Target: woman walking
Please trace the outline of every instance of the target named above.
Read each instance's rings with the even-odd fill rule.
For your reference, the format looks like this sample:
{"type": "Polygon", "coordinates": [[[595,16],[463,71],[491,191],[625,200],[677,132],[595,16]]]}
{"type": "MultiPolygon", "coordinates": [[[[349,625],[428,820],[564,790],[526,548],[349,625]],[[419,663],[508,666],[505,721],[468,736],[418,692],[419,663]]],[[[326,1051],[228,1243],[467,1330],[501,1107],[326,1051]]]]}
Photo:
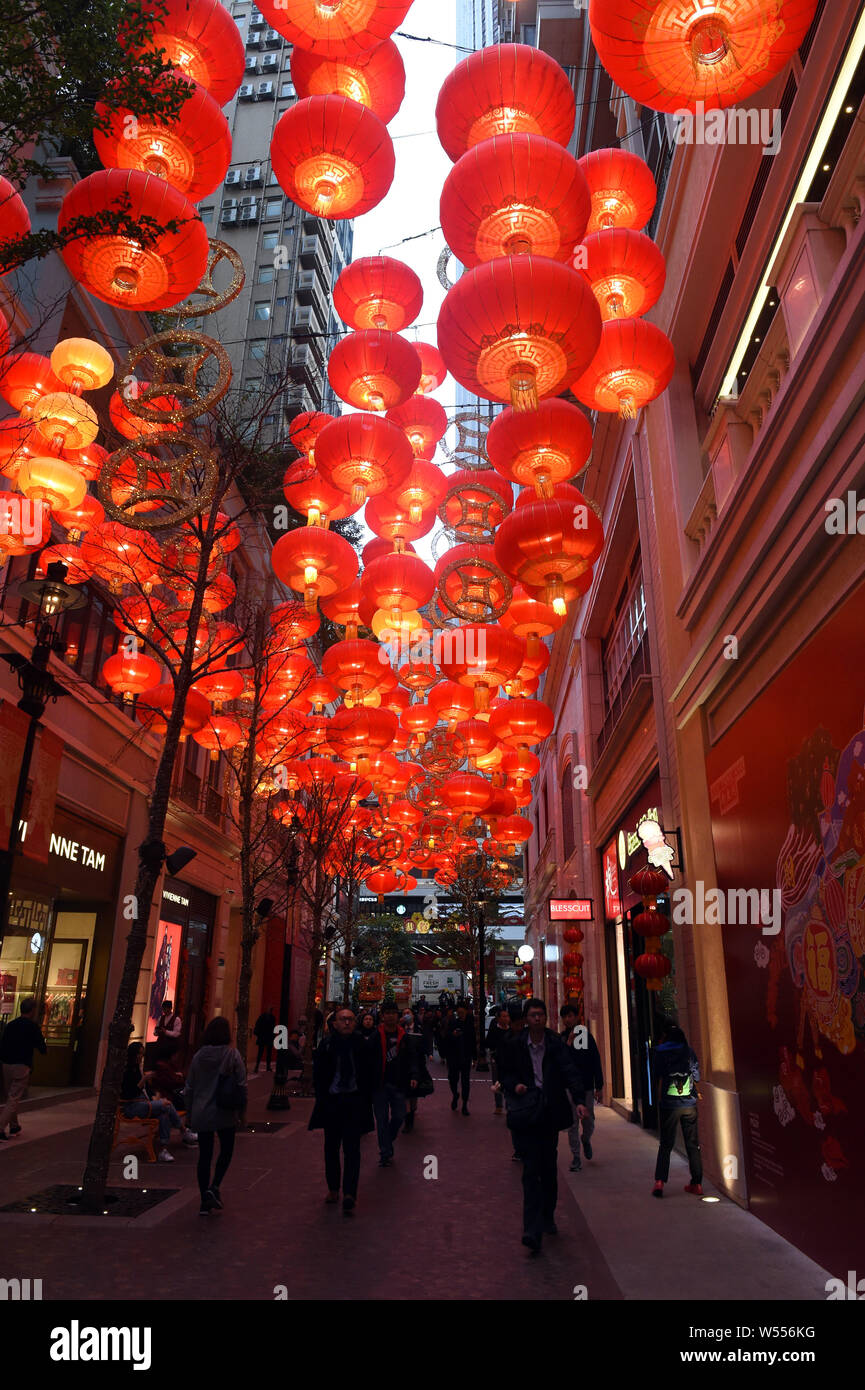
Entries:
{"type": "Polygon", "coordinates": [[[200,1047],[193,1059],[187,1077],[186,1090],[191,1126],[198,1133],[199,1154],[197,1174],[201,1198],[200,1215],[206,1215],[223,1207],[220,1188],[232,1158],[236,1132],[246,1105],[246,1069],[240,1054],[232,1045],[229,1023],[224,1017],[215,1017],[205,1029],[200,1047]],[[219,1140],[219,1153],[211,1180],[211,1169],[217,1135],[219,1140]]]}
{"type": "Polygon", "coordinates": [[[659,1105],[660,1139],[652,1196],[663,1199],[665,1183],[669,1180],[670,1157],[679,1124],[682,1129],[690,1170],[691,1181],[685,1187],[685,1191],[702,1197],[702,1160],[698,1134],[697,1087],[700,1077],[698,1062],[681,1028],[670,1024],[662,1033],[653,1061],[656,1093],[659,1105]]]}

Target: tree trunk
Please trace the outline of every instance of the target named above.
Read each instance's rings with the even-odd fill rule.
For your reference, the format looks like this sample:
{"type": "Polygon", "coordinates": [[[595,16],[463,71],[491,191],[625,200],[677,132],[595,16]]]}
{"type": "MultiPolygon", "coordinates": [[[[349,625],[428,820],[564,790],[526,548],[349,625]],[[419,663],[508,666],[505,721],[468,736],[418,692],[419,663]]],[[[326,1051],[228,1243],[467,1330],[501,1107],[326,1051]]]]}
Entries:
{"type": "Polygon", "coordinates": [[[306,1003],[307,1031],[303,1053],[303,1065],[298,1084],[299,1094],[305,1096],[312,1095],[313,1054],[315,1049],[315,1033],[314,1018],[316,1006],[315,1002],[322,937],[321,920],[313,922],[312,940],[310,950],[310,972],[306,1003]]]}

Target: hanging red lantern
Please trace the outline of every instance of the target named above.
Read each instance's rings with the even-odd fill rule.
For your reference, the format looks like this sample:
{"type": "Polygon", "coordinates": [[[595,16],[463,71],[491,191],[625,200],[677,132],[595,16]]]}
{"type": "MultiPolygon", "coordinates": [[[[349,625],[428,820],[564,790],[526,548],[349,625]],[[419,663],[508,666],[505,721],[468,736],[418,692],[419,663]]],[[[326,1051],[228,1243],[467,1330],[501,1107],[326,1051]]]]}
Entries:
{"type": "Polygon", "coordinates": [[[666,275],[664,257],[654,242],[642,233],[622,228],[601,230],[586,237],[584,244],[586,265],[581,270],[597,298],[603,320],[641,316],[654,306],[663,291],[666,275]]]}
{"type": "Polygon", "coordinates": [[[209,750],[211,761],[216,761],[221,752],[227,751],[244,741],[244,731],[242,726],[236,719],[222,715],[211,715],[201,728],[193,732],[192,737],[199,745],[209,750]]]}
{"type": "Polygon", "coordinates": [[[372,709],[362,707],[349,709],[344,708],[337,711],[329,721],[328,743],[338,755],[347,761],[352,771],[357,771],[364,777],[368,776],[370,760],[391,747],[398,727],[398,718],[392,711],[382,708],[372,709]]]}
{"type": "Polygon", "coordinates": [[[572,951],[564,952],[563,959],[563,963],[567,972],[570,973],[578,974],[581,966],[583,958],[581,952],[572,951]]]}
{"type": "Polygon", "coordinates": [[[471,774],[462,774],[448,779],[442,787],[442,794],[448,805],[463,815],[475,816],[485,811],[492,798],[492,788],[484,778],[471,774]]]}
{"type": "Polygon", "coordinates": [[[398,334],[376,329],[355,331],[343,338],[332,351],[328,365],[328,378],[337,396],[359,410],[383,412],[403,404],[416,391],[420,378],[420,360],[412,345],[398,334]]]}
{"type": "Polygon", "coordinates": [[[405,95],[406,76],[403,61],[396,43],[390,38],[376,47],[354,57],[330,57],[295,46],[291,54],[291,74],[298,97],[302,99],[313,96],[336,95],[348,98],[370,109],[384,124],[388,124],[398,112],[405,95]]]}
{"type": "Polygon", "coordinates": [[[346,704],[363,704],[363,696],[383,688],[385,675],[391,675],[381,658],[383,649],[375,642],[362,639],[349,639],[327,648],[322,659],[322,673],[347,695],[346,704]]]}
{"type": "Polygon", "coordinates": [[[575,93],[562,66],[540,49],[521,44],[503,44],[482,49],[459,63],[442,85],[436,108],[436,122],[440,143],[454,162],[476,145],[495,136],[522,133],[540,135],[564,145],[568,144],[573,130],[575,114],[575,93]]]}
{"type": "Polygon", "coordinates": [[[439,443],[447,431],[448,423],[446,412],[438,402],[417,392],[401,405],[387,411],[387,419],[402,429],[408,438],[416,458],[431,460],[439,443]]]}
{"type": "Polygon", "coordinates": [[[0,567],[11,557],[28,554],[45,546],[51,538],[51,523],[49,511],[45,509],[33,519],[22,515],[21,499],[20,494],[0,490],[0,567]],[[38,525],[31,525],[34,519],[38,525]]]}
{"type": "Polygon", "coordinates": [[[417,743],[421,745],[425,742],[426,734],[434,727],[438,720],[437,712],[424,702],[410,704],[402,710],[399,717],[402,728],[416,739],[417,743]]]}
{"type": "MultiPolygon", "coordinates": [[[[167,732],[168,720],[173,709],[175,694],[173,683],[169,682],[138,694],[135,713],[137,718],[150,732],[161,737],[167,732]]],[[[211,715],[210,703],[192,688],[186,696],[180,740],[184,743],[188,735],[202,728],[211,715]]]]}
{"type": "Polygon", "coordinates": [[[122,649],[104,662],[101,669],[102,677],[115,693],[123,694],[124,700],[131,700],[135,696],[159,685],[161,680],[162,668],[156,660],[142,653],[130,653],[122,649]]]}
{"type": "Polygon", "coordinates": [[[636,155],[617,146],[592,151],[577,161],[589,186],[592,208],[587,234],[593,234],[606,228],[620,228],[640,230],[647,224],[654,210],[657,194],[654,178],[646,162],[636,155]]]}
{"type": "Polygon", "coordinates": [[[668,883],[667,875],[661,870],[649,866],[645,866],[637,870],[629,879],[629,884],[633,892],[644,899],[653,898],[666,891],[668,883]]]}
{"type": "Polygon", "coordinates": [[[576,476],[585,466],[592,451],[592,428],[586,416],[576,406],[556,398],[541,402],[536,412],[503,411],[495,418],[487,434],[486,447],[490,462],[498,474],[524,487],[534,487],[538,496],[550,497],[555,484],[576,476]]]}
{"type": "Polygon", "coordinates": [[[382,610],[395,625],[399,624],[402,614],[406,612],[415,612],[429,602],[435,590],[435,576],[427,564],[417,555],[393,553],[372,561],[364,570],[361,577],[361,587],[364,595],[377,610],[382,610]]]}
{"type": "Polygon", "coordinates": [[[218,104],[203,86],[190,82],[189,93],[178,116],[169,122],[157,116],[138,117],[128,108],[98,103],[95,109],[99,124],[93,130],[93,141],[100,158],[107,169],[136,169],[163,179],[195,203],[211,194],[223,181],[231,160],[232,144],[228,123],[218,104]]]}
{"type": "Polygon", "coordinates": [[[312,53],[332,56],[353,57],[378,47],[397,29],[410,8],[411,0],[263,0],[260,9],[273,27],[293,44],[312,53]]]}
{"type": "Polygon", "coordinates": [[[300,645],[316,634],[320,625],[320,621],[317,613],[310,613],[304,604],[289,600],[275,607],[270,614],[270,623],[278,640],[290,648],[300,645]]]}
{"type": "Polygon", "coordinates": [[[323,429],[317,441],[316,452],[317,465],[324,478],[341,492],[349,494],[354,508],[383,492],[393,493],[408,477],[412,467],[413,457],[410,445],[402,431],[385,419],[370,413],[357,413],[342,416],[334,420],[323,429]]]}
{"type": "Polygon", "coordinates": [[[495,826],[495,837],[497,841],[506,845],[517,846],[527,843],[533,833],[533,824],[528,818],[515,815],[497,818],[495,826]]]}
{"type": "Polygon", "coordinates": [[[642,319],[613,319],[604,324],[600,344],[590,364],[572,385],[573,394],[590,409],[608,413],[618,413],[621,418],[633,419],[643,407],[663,393],[671,381],[675,368],[675,356],[672,344],[663,332],[653,324],[642,319]]]}
{"type": "MultiPolygon", "coordinates": [[[[65,541],[58,544],[47,546],[39,555],[37,563],[37,572],[41,577],[45,575],[48,564],[60,561],[66,566],[66,582],[73,585],[84,585],[92,576],[92,568],[82,557],[80,547],[73,543],[65,541]]],[[[2,548],[2,542],[7,538],[0,532],[0,547],[5,555],[12,553],[2,548]]],[[[1,498],[10,494],[0,494],[1,498]]],[[[0,518],[4,514],[0,510],[0,518]]]]}
{"type": "Polygon", "coordinates": [[[321,432],[335,417],[320,411],[303,412],[294,418],[289,427],[289,439],[293,447],[302,455],[307,457],[311,465],[315,467],[315,446],[321,432]]]}
{"type": "Polygon", "coordinates": [[[378,536],[388,541],[392,547],[401,550],[407,549],[410,543],[428,534],[435,527],[436,513],[434,509],[423,511],[417,521],[411,520],[411,508],[401,505],[386,494],[381,494],[369,500],[364,513],[367,526],[378,536]]]}
{"type": "Polygon", "coordinates": [[[465,624],[459,630],[460,641],[443,647],[440,665],[445,676],[473,689],[476,710],[487,710],[499,686],[516,674],[524,658],[525,648],[523,641],[502,627],[490,624],[465,624]]]}
{"type": "Polygon", "coordinates": [[[423,303],[423,290],[419,278],[411,268],[398,260],[384,256],[363,257],[348,265],[339,275],[333,289],[334,309],[346,325],[353,329],[381,329],[397,332],[408,326],[417,318],[423,303]]]}
{"type": "Polygon", "coordinates": [[[345,627],[347,639],[357,638],[357,631],[361,622],[360,607],[362,592],[360,579],[356,578],[349,586],[335,594],[321,600],[320,605],[321,612],[335,625],[345,627]]]}
{"type": "Polygon", "coordinates": [[[427,343],[415,342],[413,345],[421,361],[421,379],[417,388],[418,394],[429,395],[443,384],[447,373],[443,358],[437,347],[427,343]]]}
{"type": "Polygon", "coordinates": [[[663,981],[671,972],[672,967],[669,959],[658,951],[640,955],[634,962],[634,971],[645,980],[647,989],[658,992],[663,986],[663,981]]]}
{"type": "Polygon", "coordinates": [[[521,585],[515,585],[510,604],[500,620],[504,626],[527,641],[527,653],[530,657],[541,650],[546,651],[541,645],[541,639],[552,634],[561,626],[563,619],[550,605],[531,597],[521,585]]]}
{"type": "Polygon", "coordinates": [[[390,868],[376,868],[366,874],[363,881],[365,886],[368,891],[377,895],[379,903],[383,901],[384,896],[400,889],[402,882],[402,878],[390,868]]]}
{"type": "Polygon", "coordinates": [[[449,371],[468,391],[485,399],[502,401],[519,410],[536,410],[539,399],[557,394],[589,365],[600,341],[601,321],[597,303],[585,281],[574,270],[558,262],[537,257],[521,256],[491,261],[465,273],[448,292],[438,319],[438,342],[449,371]],[[582,364],[572,375],[571,364],[575,362],[582,364]]]}
{"type": "Polygon", "coordinates": [[[579,927],[569,926],[563,930],[563,937],[566,943],[571,944],[578,944],[584,940],[584,934],[579,927]]]}
{"type": "Polygon", "coordinates": [[[4,255],[10,252],[14,244],[29,234],[31,227],[30,217],[23,200],[8,180],[0,176],[0,263],[4,255]]]}
{"type": "Polygon", "coordinates": [[[672,114],[684,109],[696,111],[698,101],[706,111],[739,104],[768,84],[797,53],[815,16],[816,0],[708,0],[685,10],[677,0],[643,0],[622,4],[621,0],[590,0],[589,18],[594,46],[611,79],[639,105],[672,114]]]}
{"type": "Polygon", "coordinates": [[[591,210],[589,188],[576,160],[558,143],[538,136],[521,134],[495,137],[473,147],[459,160],[445,182],[439,211],[445,240],[456,258],[468,269],[501,256],[531,254],[571,263],[575,248],[585,234],[591,210]]]}
{"type": "Polygon", "coordinates": [[[565,584],[587,572],[602,550],[604,537],[601,522],[579,493],[572,489],[580,500],[576,504],[563,500],[534,500],[517,508],[502,524],[497,533],[494,546],[496,558],[502,569],[525,586],[543,587],[546,600],[561,617],[566,611],[565,584]]]}
{"type": "Polygon", "coordinates": [[[501,769],[509,778],[513,778],[520,790],[526,782],[530,782],[540,769],[540,760],[526,748],[509,748],[504,752],[501,762],[501,769]]]}
{"type": "Polygon", "coordinates": [[[452,732],[458,724],[473,717],[475,707],[473,691],[466,686],[450,680],[443,680],[434,685],[428,690],[427,701],[430,708],[436,715],[436,719],[447,723],[452,732]]]}
{"type": "Polygon", "coordinates": [[[144,8],[151,15],[152,31],[147,43],[139,52],[162,50],[166,61],[206,89],[219,106],[224,106],[235,94],[243,78],[245,63],[244,45],[236,22],[219,0],[159,0],[158,6],[144,8]]]}
{"type": "Polygon", "coordinates": [[[236,670],[223,669],[210,672],[194,682],[191,688],[209,700],[218,713],[224,703],[240,698],[244,689],[244,678],[240,671],[236,670]]]}
{"type": "Polygon", "coordinates": [[[303,592],[307,607],[314,609],[319,595],[327,596],[343,589],[356,577],[358,566],[356,553],[348,542],[336,533],[317,527],[305,527],[288,533],[279,538],[272,550],[271,561],[276,576],[290,588],[303,592]]]}
{"type": "Polygon", "coordinates": [[[0,421],[0,469],[7,478],[14,482],[23,461],[41,451],[43,447],[33,421],[17,416],[11,419],[0,421]]]}
{"type": "Polygon", "coordinates": [[[0,395],[15,410],[20,412],[23,423],[31,419],[34,406],[43,396],[64,390],[64,384],[54,373],[48,358],[35,352],[17,352],[8,354],[0,359],[0,395]]]}
{"type": "Polygon", "coordinates": [[[271,140],[272,170],[285,193],[304,210],[323,219],[343,219],[361,216],[382,201],[393,183],[395,160],[393,145],[385,125],[368,108],[339,96],[310,97],[291,106],[278,121],[271,140]]]}
{"type": "Polygon", "coordinates": [[[514,699],[504,701],[492,710],[490,717],[490,726],[495,735],[503,742],[513,747],[525,747],[542,742],[553,731],[554,719],[552,710],[543,702],[531,699],[514,699]]]}
{"type": "Polygon", "coordinates": [[[103,467],[109,456],[108,450],[97,444],[93,443],[80,450],[63,450],[62,455],[65,460],[73,464],[77,470],[86,481],[94,481],[99,478],[103,467]]]}
{"type": "Polygon", "coordinates": [[[418,523],[425,514],[432,512],[442,499],[447,488],[447,480],[439,467],[427,459],[416,457],[408,476],[396,491],[394,499],[397,507],[407,508],[410,522],[418,523]]]}
{"type": "Polygon", "coordinates": [[[199,284],[208,265],[209,245],[206,230],[191,201],[163,180],[137,170],[110,170],[94,173],[74,185],[65,196],[58,216],[58,232],[63,233],[75,218],[124,211],[134,220],[151,217],[159,228],[174,220],[179,224],[176,231],[162,231],[155,242],[145,247],[119,232],[106,232],[73,239],[63,247],[61,255],[70,274],[98,299],[115,306],[145,311],[170,308],[188,297],[199,284]]]}
{"type": "Polygon", "coordinates": [[[360,503],[355,503],[347,494],[336,487],[304,458],[288,466],[283,479],[283,494],[294,510],[307,517],[307,525],[327,528],[331,521],[343,519],[356,511],[360,503]]]}

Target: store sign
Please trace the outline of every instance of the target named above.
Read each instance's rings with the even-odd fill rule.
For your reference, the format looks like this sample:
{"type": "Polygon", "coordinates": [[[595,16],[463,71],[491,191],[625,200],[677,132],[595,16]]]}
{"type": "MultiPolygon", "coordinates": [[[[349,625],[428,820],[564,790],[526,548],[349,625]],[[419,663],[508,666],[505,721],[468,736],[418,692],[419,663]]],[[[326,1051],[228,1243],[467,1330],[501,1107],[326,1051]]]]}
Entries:
{"type": "Polygon", "coordinates": [[[593,899],[568,898],[570,899],[548,899],[549,921],[568,920],[590,921],[593,915],[593,899]]]}
{"type": "Polygon", "coordinates": [[[622,908],[618,878],[616,844],[611,841],[604,852],[603,857],[605,915],[607,919],[614,920],[622,914],[622,908]]]}
{"type": "Polygon", "coordinates": [[[180,894],[167,890],[163,891],[163,900],[188,908],[190,904],[189,898],[180,894]]]}

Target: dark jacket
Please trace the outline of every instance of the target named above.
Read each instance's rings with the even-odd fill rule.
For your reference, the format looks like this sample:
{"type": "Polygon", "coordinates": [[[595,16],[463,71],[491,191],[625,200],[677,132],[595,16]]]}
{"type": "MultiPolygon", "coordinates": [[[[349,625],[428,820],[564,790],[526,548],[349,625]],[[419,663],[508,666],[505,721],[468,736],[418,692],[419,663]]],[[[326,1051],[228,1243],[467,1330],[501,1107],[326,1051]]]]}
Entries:
{"type": "Polygon", "coordinates": [[[603,1086],[603,1074],[600,1053],[593,1035],[586,1028],[586,1047],[573,1047],[571,1043],[572,1034],[574,1030],[566,1029],[561,1036],[566,1045],[571,1047],[581,1074],[586,1092],[601,1090],[603,1086]]]}
{"type": "MultiPolygon", "coordinates": [[[[545,1029],[546,1047],[543,1060],[543,1083],[544,1109],[541,1124],[559,1130],[569,1128],[573,1122],[574,1116],[568,1097],[568,1091],[576,1104],[583,1104],[585,1096],[585,1088],[573,1048],[566,1047],[561,1037],[549,1029],[545,1029]]],[[[529,1032],[526,1028],[498,1050],[499,1078],[506,1097],[516,1095],[516,1085],[523,1084],[529,1089],[535,1089],[534,1071],[529,1050],[529,1032]]]]}
{"type": "Polygon", "coordinates": [[[273,1045],[277,1020],[271,1011],[260,1015],[254,1026],[253,1032],[259,1046],[273,1045]]]}
{"type": "Polygon", "coordinates": [[[697,1084],[701,1078],[696,1056],[689,1046],[673,1042],[658,1044],[654,1052],[652,1065],[658,1104],[665,1108],[680,1106],[693,1107],[697,1104],[697,1084]]]}
{"type": "Polygon", "coordinates": [[[188,1071],[185,1089],[189,1127],[196,1132],[200,1130],[207,1132],[240,1126],[242,1112],[222,1109],[216,1102],[216,1093],[220,1075],[223,1070],[228,1074],[232,1074],[242,1086],[246,1086],[246,1069],[240,1054],[236,1049],[228,1045],[203,1045],[194,1055],[188,1071]]]}
{"type": "MultiPolygon", "coordinates": [[[[420,1071],[418,1053],[413,1045],[409,1041],[409,1036],[400,1025],[397,1030],[397,1078],[395,1083],[399,1089],[407,1094],[411,1092],[410,1080],[420,1081],[420,1071]]],[[[384,1025],[380,1024],[370,1038],[368,1044],[373,1062],[373,1088],[380,1091],[385,1085],[386,1046],[384,1025]]]]}
{"type": "Polygon", "coordinates": [[[27,1016],[21,1015],[7,1025],[0,1042],[0,1062],[10,1065],[24,1065],[32,1068],[34,1050],[38,1049],[43,1054],[47,1053],[47,1046],[40,1027],[27,1016]]]}
{"type": "Polygon", "coordinates": [[[497,1057],[498,1052],[502,1044],[508,1040],[512,1036],[510,1027],[503,1029],[499,1027],[498,1019],[494,1018],[491,1022],[486,1037],[486,1047],[488,1052],[497,1057]]]}
{"type": "Polygon", "coordinates": [[[361,1134],[371,1132],[374,1127],[371,1097],[375,1081],[374,1055],[360,1034],[354,1033],[342,1040],[330,1032],[315,1052],[313,1059],[313,1079],[315,1103],[308,1126],[310,1130],[324,1128],[328,1120],[339,1113],[338,1107],[344,1106],[346,1102],[353,1107],[361,1134]],[[336,1076],[340,1046],[343,1041],[350,1050],[354,1066],[356,1093],[342,1096],[330,1095],[330,1088],[336,1076]]]}
{"type": "Polygon", "coordinates": [[[463,1021],[455,1014],[449,1019],[441,1034],[441,1049],[448,1062],[465,1064],[474,1060],[477,1055],[477,1043],[474,1017],[470,1012],[463,1021]]]}

